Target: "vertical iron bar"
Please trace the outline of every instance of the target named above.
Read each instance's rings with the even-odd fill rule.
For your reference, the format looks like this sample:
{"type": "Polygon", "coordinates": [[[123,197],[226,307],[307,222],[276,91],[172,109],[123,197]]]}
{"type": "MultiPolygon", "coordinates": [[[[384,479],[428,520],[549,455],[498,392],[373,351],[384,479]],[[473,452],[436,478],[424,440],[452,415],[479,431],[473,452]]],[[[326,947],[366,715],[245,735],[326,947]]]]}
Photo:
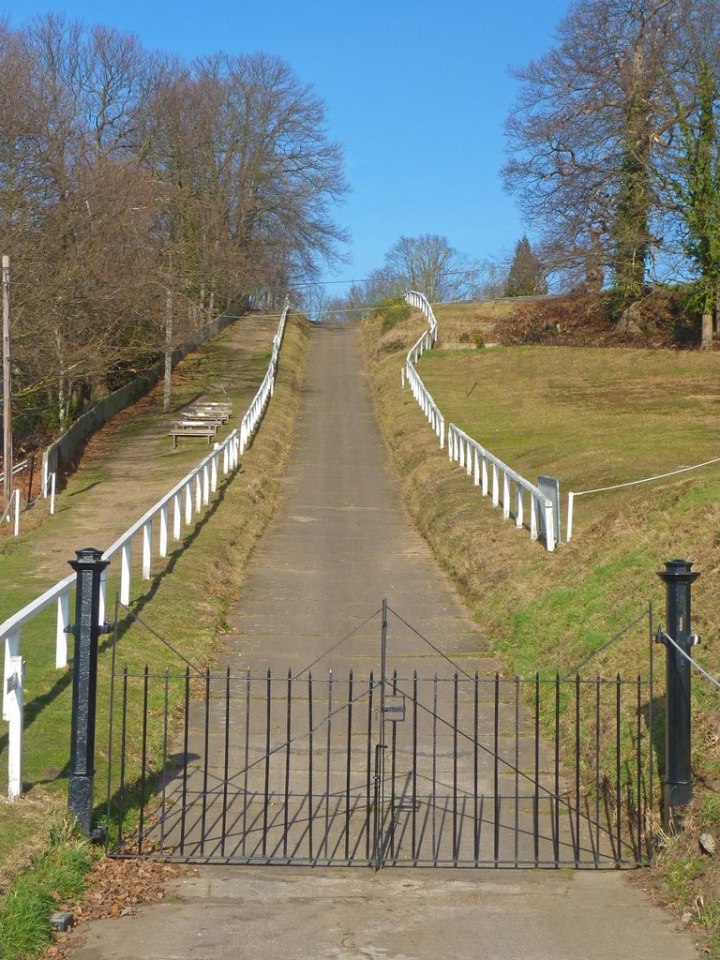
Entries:
{"type": "Polygon", "coordinates": [[[601,714],[601,684],[600,675],[596,676],[596,721],[595,744],[595,858],[596,866],[599,866],[600,850],[600,791],[601,787],[600,770],[600,746],[601,714]]]}
{"type": "Polygon", "coordinates": [[[272,682],[271,671],[269,668],[266,675],[266,722],[264,780],[263,822],[262,845],[262,856],[266,858],[267,852],[267,843],[269,800],[270,769],[271,751],[271,686],[272,682]]]}
{"type": "Polygon", "coordinates": [[[494,861],[496,866],[498,865],[500,844],[500,823],[499,772],[499,675],[496,671],[494,685],[494,748],[493,779],[494,803],[494,832],[493,841],[494,861]]]}
{"type": "Polygon", "coordinates": [[[412,842],[411,840],[413,862],[417,862],[419,854],[417,847],[417,738],[418,726],[417,722],[418,718],[418,680],[417,671],[414,671],[413,678],[413,722],[412,739],[413,743],[412,750],[412,819],[411,823],[412,833],[412,842]]]}
{"type": "Polygon", "coordinates": [[[368,701],[367,729],[366,774],[366,822],[365,826],[366,838],[366,859],[370,864],[371,838],[371,817],[372,805],[371,801],[372,759],[372,733],[374,677],[372,670],[369,676],[368,701]]]}
{"type": "Polygon", "coordinates": [[[618,672],[616,680],[616,793],[617,815],[617,853],[618,863],[622,862],[622,852],[621,848],[622,832],[622,805],[621,778],[621,688],[621,680],[618,672]]]}
{"type": "Polygon", "coordinates": [[[385,748],[382,744],[377,744],[375,748],[374,802],[374,832],[373,845],[374,855],[373,859],[375,872],[383,867],[383,850],[381,802],[382,753],[385,748]]]}
{"type": "Polygon", "coordinates": [[[649,803],[652,810],[654,807],[654,769],[653,746],[654,700],[654,649],[655,645],[653,604],[649,603],[648,613],[649,621],[649,693],[648,716],[648,753],[649,777],[649,803]]]}
{"type": "Polygon", "coordinates": [[[431,795],[432,815],[432,853],[434,865],[437,865],[438,852],[436,842],[436,787],[437,765],[437,719],[438,697],[438,680],[437,673],[435,673],[433,684],[433,711],[432,734],[432,791],[431,795]]]}
{"type": "MultiPolygon", "coordinates": [[[[396,789],[396,755],[397,733],[397,723],[393,722],[391,726],[392,731],[391,778],[390,826],[389,824],[390,842],[390,854],[392,860],[395,856],[395,843],[396,789]]],[[[397,695],[397,672],[393,671],[393,696],[397,695]]]]}
{"type": "Polygon", "coordinates": [[[116,654],[118,634],[118,612],[119,598],[116,593],[114,623],[111,656],[110,679],[110,702],[108,744],[108,781],[107,792],[106,821],[109,827],[111,821],[111,805],[113,769],[114,708],[115,674],[116,666],[116,654]]]}
{"type": "Polygon", "coordinates": [[[515,818],[514,855],[515,866],[519,866],[519,848],[520,826],[519,808],[520,802],[520,744],[519,740],[520,722],[520,678],[516,676],[515,679],[515,755],[514,759],[515,767],[515,818]]]}
{"type": "Polygon", "coordinates": [[[167,775],[168,739],[169,686],[169,672],[167,667],[164,672],[164,691],[163,724],[162,767],[162,787],[161,810],[160,835],[160,852],[163,853],[164,849],[166,809],[167,775]]]}
{"type": "Polygon", "coordinates": [[[288,857],[289,807],[291,756],[292,722],[292,672],[288,669],[287,686],[286,733],[285,779],[284,802],[283,845],[283,856],[288,857]]]}
{"type": "Polygon", "coordinates": [[[458,698],[459,690],[458,686],[459,680],[457,670],[454,675],[453,686],[453,814],[452,837],[452,856],[454,865],[457,866],[458,850],[458,833],[457,816],[458,786],[458,698]]]}
{"type": "Polygon", "coordinates": [[[245,716],[244,749],[243,791],[244,795],[243,806],[242,851],[243,858],[246,856],[247,830],[248,801],[249,775],[249,754],[251,711],[251,675],[250,668],[247,668],[245,682],[245,716]]]}
{"type": "Polygon", "coordinates": [[[636,751],[636,767],[637,787],[636,792],[637,842],[636,863],[640,863],[642,859],[641,853],[642,843],[642,827],[643,821],[642,798],[641,782],[642,768],[641,758],[642,754],[642,738],[641,717],[642,699],[641,676],[638,674],[637,683],[636,726],[636,736],[637,740],[636,751]]]}
{"type": "Polygon", "coordinates": [[[181,809],[180,854],[184,855],[187,807],[188,769],[189,739],[189,716],[190,694],[190,668],[186,666],[185,677],[184,704],[183,760],[183,775],[181,809]]]}
{"type": "Polygon", "coordinates": [[[144,669],[143,690],[143,710],[142,733],[141,764],[140,801],[140,806],[138,836],[138,855],[142,855],[144,824],[146,783],[147,747],[147,715],[148,701],[149,669],[147,664],[144,669]]]}
{"type": "Polygon", "coordinates": [[[560,864],[560,837],[559,833],[560,827],[560,674],[556,671],[555,686],[555,726],[554,751],[554,856],[556,869],[560,864]]]}
{"type": "Polygon", "coordinates": [[[126,754],[127,718],[128,669],[126,665],[123,670],[122,722],[121,729],[121,755],[118,812],[118,849],[122,845],[124,812],[125,786],[126,754]]]}
{"type": "Polygon", "coordinates": [[[210,717],[210,670],[208,666],[205,673],[205,702],[204,721],[205,725],[204,732],[204,753],[201,824],[200,851],[201,855],[204,855],[206,832],[207,806],[207,801],[209,778],[209,739],[210,717]]]}
{"type": "Polygon", "coordinates": [[[387,657],[388,615],[387,599],[383,599],[382,606],[381,629],[381,666],[380,689],[380,712],[379,721],[381,750],[379,756],[380,765],[379,770],[379,803],[382,811],[380,822],[382,831],[384,828],[385,802],[385,780],[386,714],[385,710],[387,657]]]}
{"type": "Polygon", "coordinates": [[[325,856],[328,857],[329,843],[330,815],[330,768],[332,737],[332,716],[333,694],[333,675],[332,670],[329,671],[328,688],[327,727],[326,748],[326,766],[325,789],[325,833],[324,842],[325,856]]]}
{"type": "Polygon", "coordinates": [[[477,670],[474,676],[474,705],[473,728],[473,839],[474,863],[478,867],[480,834],[479,813],[479,710],[479,679],[477,670]]]}
{"type": "Polygon", "coordinates": [[[536,671],[535,678],[535,784],[533,810],[533,829],[534,847],[535,865],[539,866],[539,733],[540,721],[539,717],[540,709],[540,684],[539,673],[536,671]]]}
{"type": "Polygon", "coordinates": [[[230,666],[228,665],[226,672],[225,705],[225,723],[224,756],[223,791],[222,814],[221,857],[225,858],[225,850],[227,827],[228,780],[229,778],[229,756],[230,734],[230,705],[231,679],[230,666]]]}
{"type": "Polygon", "coordinates": [[[347,710],[348,724],[347,722],[346,773],[345,810],[345,860],[348,861],[350,857],[349,849],[350,826],[351,782],[352,758],[352,733],[353,711],[353,670],[351,669],[349,673],[348,684],[348,695],[347,710]]]}
{"type": "Polygon", "coordinates": [[[575,862],[576,867],[579,867],[580,855],[580,754],[581,750],[580,733],[580,708],[581,686],[579,673],[576,673],[575,684],[575,842],[574,846],[575,862]]]}
{"type": "Polygon", "coordinates": [[[308,791],[308,840],[309,860],[313,862],[313,818],[314,814],[313,793],[313,712],[312,689],[312,673],[309,673],[308,678],[308,791]]]}

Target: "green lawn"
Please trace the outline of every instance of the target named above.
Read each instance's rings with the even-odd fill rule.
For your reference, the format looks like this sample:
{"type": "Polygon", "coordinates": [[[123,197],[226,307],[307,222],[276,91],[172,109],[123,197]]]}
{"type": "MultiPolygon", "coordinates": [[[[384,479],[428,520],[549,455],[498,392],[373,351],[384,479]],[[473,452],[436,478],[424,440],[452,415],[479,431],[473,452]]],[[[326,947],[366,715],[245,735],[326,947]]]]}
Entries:
{"type": "MultiPolygon", "coordinates": [[[[401,391],[397,378],[407,350],[426,326],[418,313],[382,336],[374,320],[365,323],[366,354],[379,417],[412,516],[441,564],[454,581],[509,674],[563,676],[589,656],[585,677],[647,677],[650,653],[647,618],[607,647],[609,641],[653,602],[656,625],[665,619],[665,589],[657,575],[666,561],[678,557],[692,561],[701,575],[693,587],[693,626],[703,640],[695,655],[712,676],[720,675],[720,474],[718,465],[650,484],[577,499],[573,540],[550,554],[496,510],[458,465],[450,464],[409,390],[401,391]]],[[[438,309],[440,342],[460,347],[426,352],[417,367],[443,414],[529,479],[546,472],[559,477],[565,505],[567,492],[639,479],[719,456],[720,354],[670,350],[527,347],[467,349],[480,321],[469,305],[443,320],[444,307],[438,309]]],[[[720,956],[720,868],[714,860],[697,858],[697,838],[703,828],[716,835],[720,829],[720,739],[716,733],[720,699],[717,689],[697,674],[693,678],[693,760],[696,800],[683,833],[668,843],[649,879],[661,883],[661,896],[687,905],[702,899],[698,935],[714,956],[720,956]]],[[[664,650],[655,646],[656,723],[661,722],[664,687],[664,650]]],[[[657,742],[656,775],[662,772],[663,750],[657,742]]],[[[632,738],[631,723],[623,735],[632,738]]]]}
{"type": "MultiPolygon", "coordinates": [[[[530,480],[543,473],[559,477],[562,492],[588,489],[640,479],[719,457],[718,418],[720,411],[720,355],[688,352],[531,347],[497,348],[480,351],[433,351],[425,354],[418,366],[421,376],[445,416],[530,480]]],[[[579,527],[601,515],[610,497],[624,497],[623,493],[588,498],[577,506],[579,527]]],[[[702,481],[720,475],[720,463],[702,474],[702,481]]]]}

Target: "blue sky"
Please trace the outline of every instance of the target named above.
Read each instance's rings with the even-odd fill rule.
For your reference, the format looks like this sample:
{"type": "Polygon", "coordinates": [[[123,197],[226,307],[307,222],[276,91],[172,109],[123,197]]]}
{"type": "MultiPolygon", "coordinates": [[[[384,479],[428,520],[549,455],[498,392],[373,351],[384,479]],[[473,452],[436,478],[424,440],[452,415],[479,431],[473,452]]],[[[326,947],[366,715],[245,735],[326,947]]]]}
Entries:
{"type": "MultiPolygon", "coordinates": [[[[254,0],[155,3],[151,0],[45,0],[22,0],[8,12],[11,26],[20,26],[35,14],[54,10],[88,23],[102,23],[137,34],[147,48],[167,50],[189,59],[222,49],[232,53],[263,51],[281,56],[326,103],[329,133],[343,145],[351,195],[338,211],[338,220],[350,229],[352,238],[348,251],[352,261],[325,279],[359,279],[382,263],[384,253],[401,235],[442,234],[463,254],[484,260],[510,252],[524,230],[513,199],[504,193],[499,173],[504,157],[503,123],[517,89],[507,70],[543,53],[552,43],[554,29],[568,7],[568,0],[515,0],[511,3],[484,0],[374,0],[352,3],[336,0],[254,0]]],[[[342,292],[342,285],[327,286],[330,295],[342,292]]]]}

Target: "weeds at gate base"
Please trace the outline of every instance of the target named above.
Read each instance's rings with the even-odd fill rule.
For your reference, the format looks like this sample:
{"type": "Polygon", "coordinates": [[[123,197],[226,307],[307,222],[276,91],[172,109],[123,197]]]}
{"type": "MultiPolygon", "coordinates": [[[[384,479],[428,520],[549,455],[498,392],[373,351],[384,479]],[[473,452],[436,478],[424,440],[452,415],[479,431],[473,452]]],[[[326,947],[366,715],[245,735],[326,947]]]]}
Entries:
{"type": "Polygon", "coordinates": [[[52,934],[50,919],[51,913],[68,907],[78,899],[86,887],[88,873],[95,855],[88,841],[76,835],[68,818],[58,818],[50,828],[48,848],[34,859],[30,867],[15,879],[0,904],[0,960],[23,960],[37,956],[50,941],[52,934]]]}

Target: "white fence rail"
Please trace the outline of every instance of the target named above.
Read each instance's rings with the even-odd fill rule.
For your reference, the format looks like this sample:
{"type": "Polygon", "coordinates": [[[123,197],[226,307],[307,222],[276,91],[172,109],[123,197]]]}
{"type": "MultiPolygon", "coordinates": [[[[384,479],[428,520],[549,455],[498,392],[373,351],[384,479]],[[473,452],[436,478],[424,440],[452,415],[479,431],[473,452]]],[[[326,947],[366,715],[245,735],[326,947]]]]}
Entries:
{"type": "Polygon", "coordinates": [[[244,452],[256,429],[261,419],[266,406],[273,394],[278,360],[284,334],[289,305],[289,301],[286,299],[278,330],[274,338],[271,359],[265,376],[251,404],[242,421],[240,431],[240,454],[244,452]]]}
{"type": "MultiPolygon", "coordinates": [[[[148,581],[152,575],[153,546],[158,557],[167,557],[170,541],[180,541],[184,525],[188,527],[210,502],[212,494],[217,490],[220,477],[236,471],[241,453],[247,448],[273,392],[278,360],[288,313],[287,301],[274,339],[272,356],[263,382],[239,428],[235,429],[207,456],[102,554],[106,561],[120,555],[120,600],[126,607],[130,603],[132,592],[132,554],[138,540],[141,553],[141,578],[148,581]],[[241,436],[244,424],[246,429],[244,444],[241,436]]],[[[4,646],[2,717],[9,725],[8,760],[8,792],[11,800],[22,792],[22,748],[24,661],[20,654],[21,629],[37,617],[41,612],[54,605],[56,609],[54,632],[56,669],[67,668],[71,608],[77,576],[72,573],[0,624],[0,641],[4,646]]],[[[105,596],[106,578],[104,574],[101,585],[100,624],[105,621],[105,596]]]]}
{"type": "Polygon", "coordinates": [[[720,463],[720,458],[714,458],[698,464],[679,468],[665,473],[632,481],[623,482],[599,488],[581,491],[569,491],[568,496],[566,543],[572,539],[574,514],[574,502],[576,497],[591,495],[641,485],[703,468],[720,463]]]}
{"type": "MultiPolygon", "coordinates": [[[[508,466],[451,422],[447,428],[448,454],[451,461],[459,463],[481,488],[484,496],[490,495],[494,506],[502,506],[504,518],[514,516],[516,527],[524,527],[526,514],[524,497],[528,500],[528,525],[532,541],[543,535],[547,551],[554,551],[556,540],[555,531],[559,529],[559,517],[556,523],[552,501],[536,486],[508,466]]],[[[438,341],[437,320],[425,295],[412,290],[404,296],[408,304],[422,311],[430,327],[409,350],[403,370],[402,383],[408,382],[415,398],[426,416],[443,447],[445,439],[445,419],[415,369],[415,362],[438,341]]]]}
{"type": "Polygon", "coordinates": [[[448,452],[450,460],[459,464],[473,479],[474,484],[481,487],[482,496],[491,496],[493,505],[502,508],[504,518],[514,517],[516,527],[523,527],[526,517],[524,500],[528,499],[529,513],[528,524],[532,540],[537,540],[541,533],[545,537],[547,549],[552,552],[555,545],[553,508],[551,502],[538,487],[527,480],[500,460],[467,434],[451,423],[448,428],[448,452]]]}
{"type": "Polygon", "coordinates": [[[407,379],[412,393],[428,420],[439,441],[440,447],[444,448],[445,438],[445,420],[437,405],[421,379],[414,366],[426,350],[430,349],[437,341],[437,322],[431,307],[425,296],[417,291],[410,291],[405,296],[405,300],[409,305],[421,310],[426,318],[429,327],[411,348],[407,355],[402,376],[403,387],[407,379]]]}

